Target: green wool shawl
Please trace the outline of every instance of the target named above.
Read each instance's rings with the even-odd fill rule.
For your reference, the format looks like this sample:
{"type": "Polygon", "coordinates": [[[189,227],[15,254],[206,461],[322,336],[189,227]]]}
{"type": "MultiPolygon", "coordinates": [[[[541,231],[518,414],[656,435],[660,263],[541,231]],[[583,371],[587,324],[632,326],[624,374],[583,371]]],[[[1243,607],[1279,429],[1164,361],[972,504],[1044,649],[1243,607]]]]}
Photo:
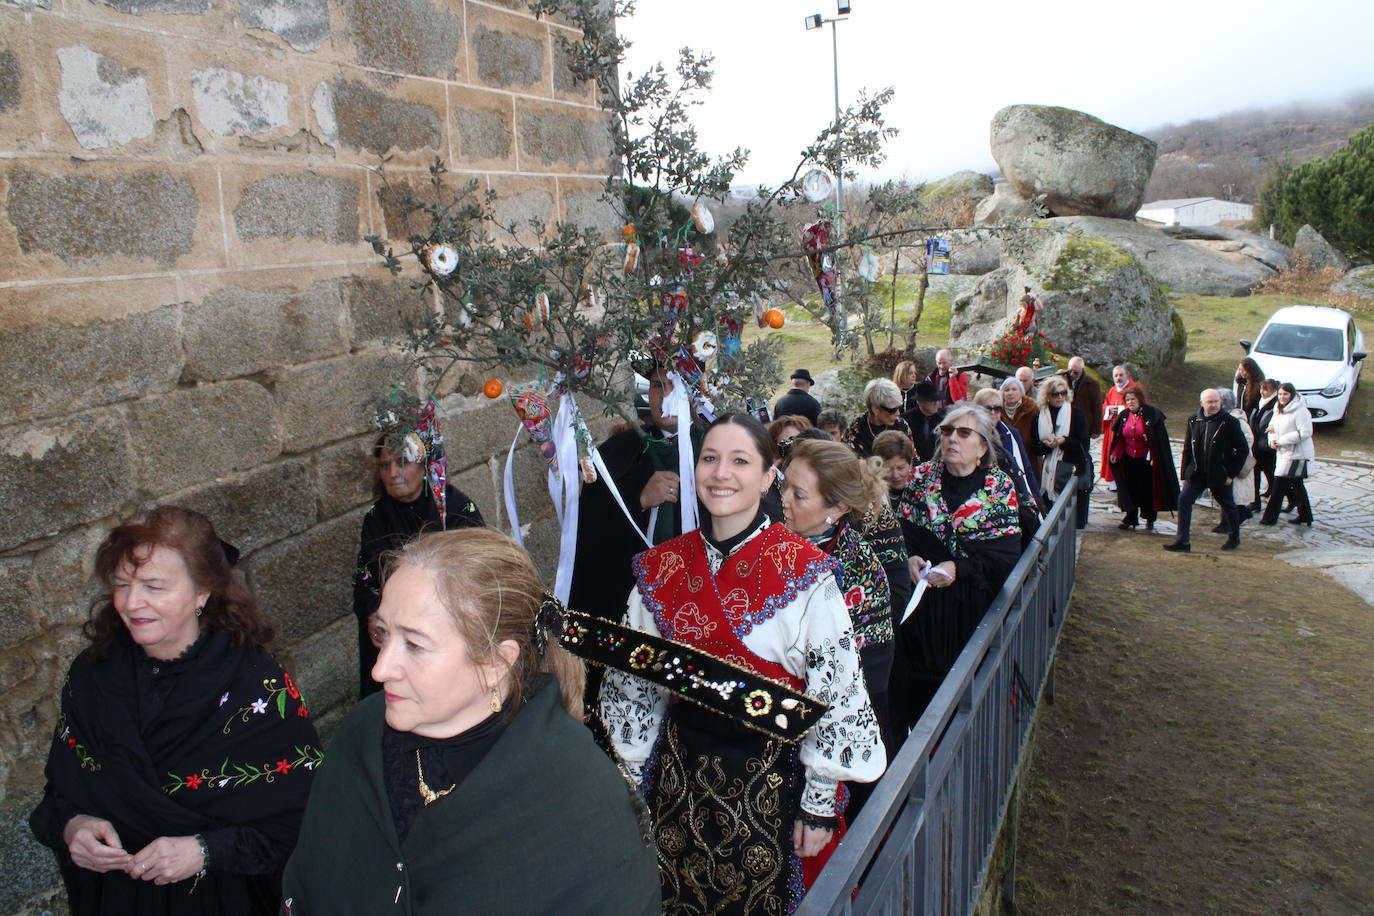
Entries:
{"type": "Polygon", "coordinates": [[[660,885],[655,853],[642,836],[629,785],[582,724],[565,713],[554,681],[544,676],[523,708],[471,774],[453,792],[421,810],[403,842],[397,838],[384,785],[381,756],[384,715],[382,694],[366,697],[342,725],[316,775],[298,843],[283,878],[283,914],[473,913],[490,914],[659,914],[660,885]]]}

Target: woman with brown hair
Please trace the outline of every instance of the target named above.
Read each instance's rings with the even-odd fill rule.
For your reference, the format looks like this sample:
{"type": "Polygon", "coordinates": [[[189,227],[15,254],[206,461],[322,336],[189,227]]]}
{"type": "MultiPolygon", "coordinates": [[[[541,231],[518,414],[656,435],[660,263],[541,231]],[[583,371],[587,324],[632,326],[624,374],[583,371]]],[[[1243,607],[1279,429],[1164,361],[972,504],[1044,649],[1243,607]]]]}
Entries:
{"type": "Polygon", "coordinates": [[[1237,406],[1248,416],[1256,409],[1262,396],[1261,387],[1265,379],[1263,372],[1255,360],[1248,356],[1240,360],[1234,380],[1233,389],[1237,402],[1237,406]]]}
{"type": "Polygon", "coordinates": [[[903,400],[902,415],[916,409],[915,386],[920,380],[920,375],[914,360],[902,360],[895,366],[891,379],[902,394],[903,400]]]}
{"type": "Polygon", "coordinates": [[[229,566],[238,553],[220,541],[207,518],[191,510],[164,505],[112,529],[96,554],[96,577],[102,587],[84,631],[91,644],[74,660],[62,691],[44,798],[29,820],[36,837],[56,852],[73,914],[267,914],[277,912],[281,871],[294,845],[311,780],[323,756],[304,701],[292,678],[266,654],[276,630],[229,566]]]}
{"type": "Polygon", "coordinates": [[[659,914],[658,868],[639,827],[633,791],[582,724],[583,668],[547,631],[541,611],[548,599],[527,555],[513,541],[490,529],[475,528],[422,535],[394,555],[377,612],[382,645],[373,673],[384,689],[360,703],[340,728],[307,808],[298,846],[285,872],[283,911],[290,914],[408,912],[459,909],[476,913],[659,914]]]}

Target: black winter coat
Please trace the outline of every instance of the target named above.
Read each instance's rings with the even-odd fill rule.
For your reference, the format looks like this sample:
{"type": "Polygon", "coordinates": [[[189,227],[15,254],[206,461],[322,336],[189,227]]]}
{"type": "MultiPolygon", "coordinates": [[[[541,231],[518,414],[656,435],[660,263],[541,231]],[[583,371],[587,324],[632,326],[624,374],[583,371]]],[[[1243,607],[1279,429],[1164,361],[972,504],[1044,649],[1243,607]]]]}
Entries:
{"type": "Polygon", "coordinates": [[[1182,480],[1205,479],[1207,487],[1222,487],[1238,475],[1243,467],[1249,450],[1238,420],[1225,411],[1211,417],[1204,415],[1201,410],[1190,418],[1182,454],[1182,480]],[[1208,458],[1202,467],[1203,455],[1208,458]]]}

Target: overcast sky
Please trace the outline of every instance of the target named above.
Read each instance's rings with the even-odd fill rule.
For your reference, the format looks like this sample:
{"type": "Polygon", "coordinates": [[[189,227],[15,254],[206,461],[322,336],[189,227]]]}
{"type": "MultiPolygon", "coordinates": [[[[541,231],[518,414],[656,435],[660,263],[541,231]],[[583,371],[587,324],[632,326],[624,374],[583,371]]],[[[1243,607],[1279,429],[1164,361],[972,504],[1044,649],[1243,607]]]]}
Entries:
{"type": "MultiPolygon", "coordinates": [[[[1374,2],[1370,0],[1159,0],[1143,5],[1101,0],[960,0],[946,3],[905,0],[854,0],[852,14],[838,26],[841,105],[852,103],[860,89],[897,88],[886,121],[901,132],[888,146],[888,161],[875,177],[932,180],[961,168],[993,171],[987,127],[997,109],[1015,103],[1059,105],[1081,110],[1128,129],[1141,130],[1246,108],[1298,101],[1331,102],[1374,85],[1374,2]]],[[[670,65],[683,45],[715,54],[715,82],[694,118],[706,149],[717,154],[741,145],[753,153],[740,183],[774,183],[790,174],[799,152],[833,115],[831,27],[807,32],[802,21],[808,13],[836,14],[836,0],[639,0],[636,15],[621,22],[621,33],[633,42],[627,69],[636,73],[658,60],[670,65]]]]}

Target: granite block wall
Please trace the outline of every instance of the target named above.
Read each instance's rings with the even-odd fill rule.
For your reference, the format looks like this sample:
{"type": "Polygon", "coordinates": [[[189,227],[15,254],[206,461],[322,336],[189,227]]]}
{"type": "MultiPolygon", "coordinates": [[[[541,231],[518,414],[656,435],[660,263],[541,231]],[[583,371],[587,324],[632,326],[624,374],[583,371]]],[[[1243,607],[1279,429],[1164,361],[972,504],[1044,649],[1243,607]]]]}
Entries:
{"type": "MultiPolygon", "coordinates": [[[[379,156],[396,179],[422,185],[431,160],[442,156],[459,181],[471,178],[501,194],[501,217],[609,224],[596,202],[612,151],[593,89],[572,79],[556,40],[566,27],[531,17],[520,3],[429,0],[0,0],[0,506],[0,913],[63,911],[51,856],[29,839],[25,818],[39,795],[59,685],[82,640],[94,549],[111,526],[144,506],[173,501],[200,509],[243,551],[242,571],[283,630],[277,651],[296,672],[326,732],[350,704],[356,647],[347,591],[361,516],[369,502],[370,404],[401,370],[394,342],[405,320],[429,305],[377,265],[362,236],[397,233],[375,196],[379,156]]],[[[452,476],[493,523],[504,523],[498,474],[516,422],[507,404],[486,401],[466,376],[444,400],[452,476]]],[[[537,562],[551,572],[558,537],[534,455],[521,455],[522,515],[537,562]]]]}

